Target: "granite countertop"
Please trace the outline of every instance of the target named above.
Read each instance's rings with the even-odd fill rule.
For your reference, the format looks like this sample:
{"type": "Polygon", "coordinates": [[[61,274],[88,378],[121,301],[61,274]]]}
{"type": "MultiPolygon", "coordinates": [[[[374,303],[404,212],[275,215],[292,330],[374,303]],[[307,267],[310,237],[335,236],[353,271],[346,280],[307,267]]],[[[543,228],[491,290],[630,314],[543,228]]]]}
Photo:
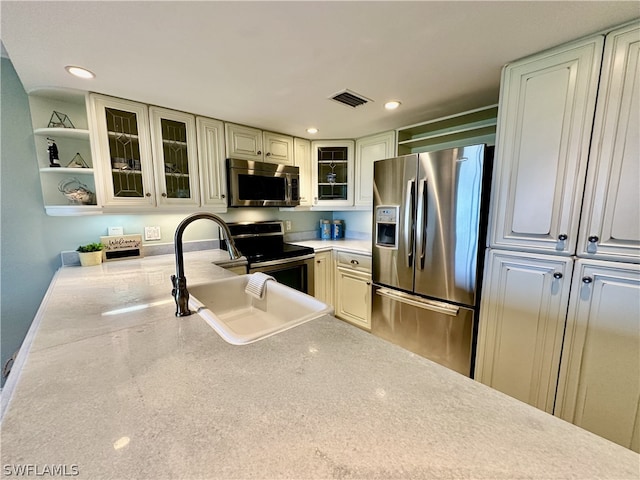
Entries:
{"type": "MultiPolygon", "coordinates": [[[[41,471],[49,465],[63,465],[78,478],[105,479],[381,478],[594,478],[630,479],[639,477],[639,455],[329,316],[315,320],[250,345],[234,346],[226,343],[197,315],[176,319],[169,278],[174,269],[174,258],[168,255],[85,267],[63,267],[53,280],[30,335],[34,337],[1,426],[3,475],[21,465],[33,465],[41,471]]],[[[232,274],[212,264],[207,252],[185,253],[185,272],[190,285],[232,274]]]]}
{"type": "Polygon", "coordinates": [[[320,240],[320,239],[290,242],[295,244],[314,248],[316,252],[330,250],[332,249],[371,255],[372,251],[372,245],[371,240],[366,240],[350,239],[333,240],[320,240]]]}

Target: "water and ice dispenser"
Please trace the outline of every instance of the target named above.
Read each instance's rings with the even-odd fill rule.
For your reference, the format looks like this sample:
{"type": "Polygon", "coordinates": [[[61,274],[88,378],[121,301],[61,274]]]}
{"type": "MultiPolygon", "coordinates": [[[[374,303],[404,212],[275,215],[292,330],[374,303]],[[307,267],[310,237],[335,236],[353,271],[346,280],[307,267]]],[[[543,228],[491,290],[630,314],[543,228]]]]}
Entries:
{"type": "Polygon", "coordinates": [[[375,238],[376,246],[394,249],[398,249],[398,241],[399,227],[398,223],[399,219],[399,205],[382,205],[375,208],[375,238]]]}

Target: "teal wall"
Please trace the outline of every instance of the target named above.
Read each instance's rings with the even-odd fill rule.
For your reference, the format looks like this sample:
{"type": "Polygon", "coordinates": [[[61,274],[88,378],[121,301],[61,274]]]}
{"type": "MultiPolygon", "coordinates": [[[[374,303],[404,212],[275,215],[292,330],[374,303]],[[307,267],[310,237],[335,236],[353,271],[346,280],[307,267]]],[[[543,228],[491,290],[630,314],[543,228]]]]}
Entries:
{"type": "MultiPolygon", "coordinates": [[[[102,215],[74,217],[50,217],[45,214],[41,192],[28,98],[20,81],[9,59],[3,57],[1,65],[0,184],[0,216],[1,220],[0,247],[1,280],[0,287],[0,359],[3,363],[20,347],[53,275],[60,265],[60,251],[74,250],[78,245],[98,241],[100,236],[106,235],[109,226],[122,226],[127,234],[142,234],[145,226],[160,226],[162,238],[158,243],[172,243],[175,227],[187,214],[102,215]]],[[[345,220],[348,233],[370,231],[371,214],[367,212],[289,212],[276,209],[237,209],[221,216],[227,221],[292,220],[292,232],[317,232],[320,218],[339,218],[345,220]]],[[[184,236],[185,241],[217,238],[217,230],[212,222],[196,222],[188,227],[184,236]]]]}

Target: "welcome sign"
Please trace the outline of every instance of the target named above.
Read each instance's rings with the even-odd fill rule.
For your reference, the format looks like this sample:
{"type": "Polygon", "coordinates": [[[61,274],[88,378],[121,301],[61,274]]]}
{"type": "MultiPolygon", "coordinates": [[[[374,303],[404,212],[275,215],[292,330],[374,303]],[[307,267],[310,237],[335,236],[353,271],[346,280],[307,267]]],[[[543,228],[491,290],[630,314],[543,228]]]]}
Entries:
{"type": "Polygon", "coordinates": [[[106,261],[123,259],[129,258],[142,257],[142,235],[118,235],[116,236],[106,236],[100,237],[101,243],[105,245],[104,254],[104,258],[106,261]]]}

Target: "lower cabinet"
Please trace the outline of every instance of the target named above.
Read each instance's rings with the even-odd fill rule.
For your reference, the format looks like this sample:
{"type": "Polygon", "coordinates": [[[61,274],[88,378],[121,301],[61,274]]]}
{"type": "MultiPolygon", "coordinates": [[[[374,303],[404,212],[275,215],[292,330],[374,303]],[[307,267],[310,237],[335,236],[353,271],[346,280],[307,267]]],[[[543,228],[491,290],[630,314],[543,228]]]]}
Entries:
{"type": "Polygon", "coordinates": [[[335,307],[335,316],[370,332],[371,326],[371,255],[329,250],[331,251],[315,252],[315,266],[314,273],[315,289],[314,296],[320,300],[335,307]]]}
{"type": "Polygon", "coordinates": [[[332,255],[332,250],[319,252],[315,252],[314,279],[314,296],[318,299],[330,305],[334,305],[333,296],[333,277],[334,271],[332,255]]]}
{"type": "Polygon", "coordinates": [[[561,349],[570,287],[572,260],[568,258],[497,251],[493,250],[488,253],[485,270],[485,281],[480,314],[475,379],[500,391],[549,413],[553,411],[561,349]]]}
{"type": "Polygon", "coordinates": [[[371,329],[371,257],[366,255],[337,251],[336,256],[336,274],[335,278],[336,294],[335,314],[336,316],[368,331],[371,329]]]}
{"type": "Polygon", "coordinates": [[[577,260],[574,271],[555,411],[557,416],[632,450],[640,453],[640,266],[595,260],[577,260]]]}
{"type": "Polygon", "coordinates": [[[491,250],[487,257],[478,339],[475,378],[481,382],[635,451],[640,450],[640,265],[614,262],[529,254],[491,250]]]}

